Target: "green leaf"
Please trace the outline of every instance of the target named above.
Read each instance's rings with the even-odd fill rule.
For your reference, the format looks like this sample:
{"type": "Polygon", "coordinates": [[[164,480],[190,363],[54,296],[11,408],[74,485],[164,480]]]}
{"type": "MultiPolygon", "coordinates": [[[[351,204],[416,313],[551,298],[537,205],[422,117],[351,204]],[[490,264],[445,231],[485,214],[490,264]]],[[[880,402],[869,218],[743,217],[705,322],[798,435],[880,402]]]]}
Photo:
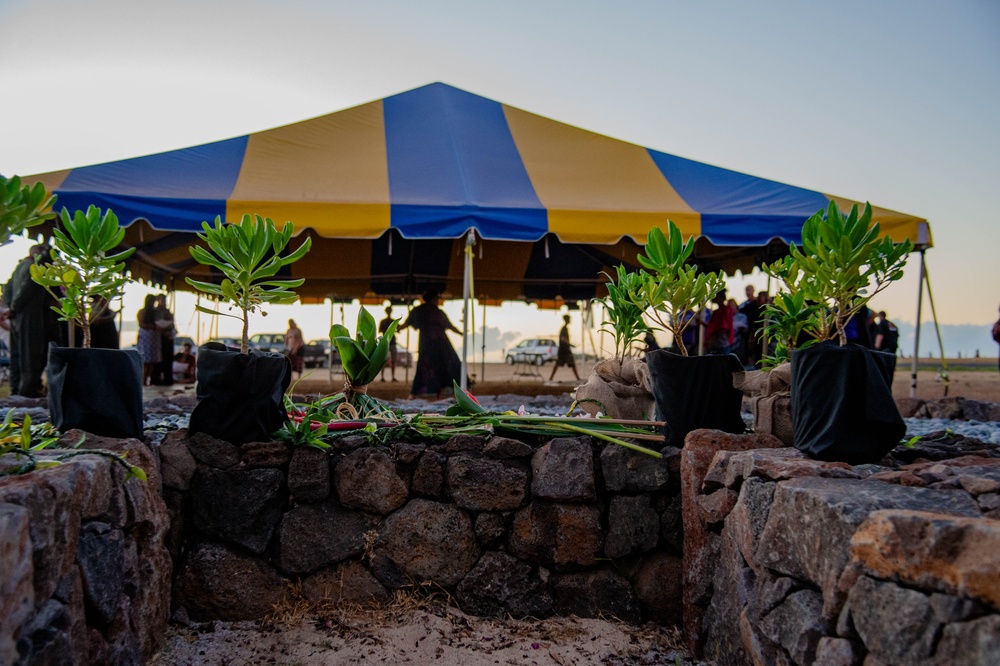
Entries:
{"type": "Polygon", "coordinates": [[[459,386],[458,383],[453,381],[454,396],[456,401],[456,406],[460,408],[460,413],[467,414],[480,414],[486,411],[470,394],[459,386]]]}

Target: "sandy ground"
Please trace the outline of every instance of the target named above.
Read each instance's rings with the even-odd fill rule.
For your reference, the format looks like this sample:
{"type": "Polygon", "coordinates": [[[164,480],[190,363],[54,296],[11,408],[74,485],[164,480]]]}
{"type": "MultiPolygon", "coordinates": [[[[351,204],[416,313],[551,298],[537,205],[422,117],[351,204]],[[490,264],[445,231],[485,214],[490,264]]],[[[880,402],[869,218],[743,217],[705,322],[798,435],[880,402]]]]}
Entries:
{"type": "Polygon", "coordinates": [[[214,622],[192,627],[170,626],[165,645],[151,663],[155,666],[210,664],[214,665],[261,664],[315,666],[331,664],[432,664],[444,666],[471,666],[501,664],[528,664],[542,666],[601,664],[620,666],[635,664],[679,666],[697,664],[679,645],[676,630],[648,625],[638,628],[603,619],[555,618],[542,621],[473,618],[441,601],[403,601],[381,611],[356,610],[286,614],[283,618],[262,623],[241,622],[237,623],[214,622]]]}

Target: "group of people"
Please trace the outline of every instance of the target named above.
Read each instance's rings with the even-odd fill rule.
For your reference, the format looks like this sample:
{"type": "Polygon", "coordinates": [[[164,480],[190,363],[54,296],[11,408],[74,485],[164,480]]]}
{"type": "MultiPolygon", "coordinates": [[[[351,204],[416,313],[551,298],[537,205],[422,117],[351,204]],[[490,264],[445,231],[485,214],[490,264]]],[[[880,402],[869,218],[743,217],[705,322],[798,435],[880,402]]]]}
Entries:
{"type": "Polygon", "coordinates": [[[189,349],[185,352],[174,353],[174,339],[177,333],[172,312],[168,308],[166,294],[148,294],[145,298],[143,308],[137,313],[138,334],[136,348],[143,360],[143,385],[169,386],[174,383],[174,361],[185,364],[185,376],[190,368],[193,381],[193,356],[189,349]]]}
{"type": "MultiPolygon", "coordinates": [[[[686,324],[681,337],[684,347],[689,355],[698,355],[702,350],[706,354],[735,354],[745,367],[756,367],[765,353],[763,330],[766,311],[765,306],[771,301],[767,291],[756,292],[751,284],[746,289],[746,300],[739,305],[732,297],[727,299],[725,291],[719,293],[712,301],[713,308],[706,308],[698,312],[689,310],[679,315],[686,324]]],[[[656,349],[655,338],[651,341],[647,339],[647,348],[656,349]]],[[[675,340],[672,347],[675,351],[680,347],[675,340]]]]}
{"type": "MultiPolygon", "coordinates": [[[[679,315],[689,322],[682,335],[682,340],[689,354],[697,355],[700,345],[700,335],[704,332],[704,352],[708,354],[735,354],[747,369],[758,367],[762,359],[769,350],[769,342],[763,332],[766,323],[767,306],[772,301],[767,291],[756,292],[752,285],[746,285],[746,300],[738,305],[734,299],[727,299],[724,291],[713,300],[714,309],[706,309],[698,313],[688,311],[679,315]]],[[[895,354],[898,348],[899,330],[887,317],[884,311],[876,313],[864,307],[848,321],[846,328],[848,342],[876,350],[895,354]]]]}

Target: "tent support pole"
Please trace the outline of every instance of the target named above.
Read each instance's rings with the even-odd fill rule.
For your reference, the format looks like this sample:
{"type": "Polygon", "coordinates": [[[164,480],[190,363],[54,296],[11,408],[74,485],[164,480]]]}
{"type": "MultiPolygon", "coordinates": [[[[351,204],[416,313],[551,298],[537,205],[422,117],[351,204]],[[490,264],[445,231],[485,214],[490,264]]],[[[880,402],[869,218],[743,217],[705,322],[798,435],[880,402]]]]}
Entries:
{"type": "Polygon", "coordinates": [[[918,282],[918,299],[916,313],[916,318],[914,348],[911,369],[911,386],[910,397],[915,398],[917,393],[918,371],[918,361],[921,321],[922,306],[923,286],[925,278],[925,250],[920,250],[920,266],[918,282]]]}
{"type": "Polygon", "coordinates": [[[465,259],[463,285],[463,341],[461,363],[461,370],[460,387],[464,390],[468,390],[468,363],[467,359],[470,313],[470,303],[472,259],[472,247],[475,243],[475,229],[470,229],[466,238],[465,259]]]}
{"type": "Polygon", "coordinates": [[[482,328],[481,351],[481,380],[479,381],[485,382],[486,378],[485,367],[486,363],[485,359],[486,347],[486,335],[487,331],[486,326],[486,305],[484,300],[482,307],[482,328]]]}

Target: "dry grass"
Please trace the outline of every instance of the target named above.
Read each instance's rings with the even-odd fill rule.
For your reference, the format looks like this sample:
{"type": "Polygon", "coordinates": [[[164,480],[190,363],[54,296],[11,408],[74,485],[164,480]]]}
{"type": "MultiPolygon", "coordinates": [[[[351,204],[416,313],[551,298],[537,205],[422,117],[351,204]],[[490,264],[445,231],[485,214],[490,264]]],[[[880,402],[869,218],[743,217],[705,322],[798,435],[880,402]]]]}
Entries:
{"type": "Polygon", "coordinates": [[[153,664],[279,664],[296,665],[356,663],[433,663],[445,666],[474,666],[480,664],[527,664],[566,666],[573,664],[604,664],[688,665],[697,663],[685,652],[678,628],[653,625],[631,626],[613,619],[549,618],[545,619],[483,618],[470,616],[460,611],[445,591],[429,586],[395,591],[389,603],[377,608],[326,601],[310,602],[302,597],[300,586],[290,585],[286,598],[260,623],[215,622],[188,629],[170,627],[165,646],[153,664]]]}

